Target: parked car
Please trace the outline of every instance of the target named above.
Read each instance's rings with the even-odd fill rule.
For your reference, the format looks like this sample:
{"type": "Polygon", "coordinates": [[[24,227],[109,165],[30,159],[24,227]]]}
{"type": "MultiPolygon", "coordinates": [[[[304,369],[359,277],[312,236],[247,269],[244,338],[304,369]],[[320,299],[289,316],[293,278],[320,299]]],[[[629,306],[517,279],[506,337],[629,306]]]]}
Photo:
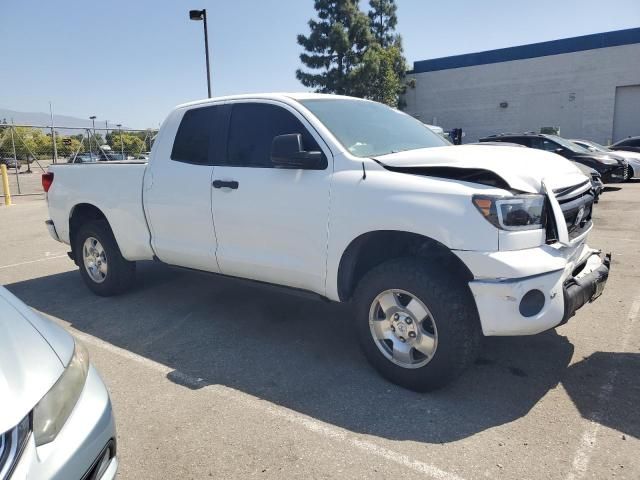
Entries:
{"type": "Polygon", "coordinates": [[[627,151],[623,150],[616,150],[612,147],[606,147],[593,141],[578,139],[571,139],[572,142],[593,152],[608,153],[612,153],[625,159],[629,165],[628,174],[628,178],[640,177],[640,152],[627,151]]]}
{"type": "Polygon", "coordinates": [[[0,158],[0,164],[4,164],[5,165],[7,169],[11,169],[15,170],[16,169],[20,170],[20,161],[10,157],[6,157],[4,158],[0,158]]]}
{"type": "Polygon", "coordinates": [[[116,432],[109,395],[98,373],[90,362],[86,349],[62,328],[33,311],[3,287],[0,287],[0,479],[86,479],[107,480],[115,478],[118,463],[116,455],[116,432]]]}
{"type": "Polygon", "coordinates": [[[79,166],[52,165],[42,178],[49,205],[48,230],[54,239],[68,244],[85,284],[98,295],[109,296],[129,290],[135,278],[135,261],[153,259],[168,264],[278,285],[336,301],[354,303],[356,328],[365,355],[384,377],[411,389],[426,390],[442,386],[460,374],[476,357],[482,335],[530,335],[554,328],[601,294],[608,276],[608,259],[586,245],[594,199],[590,180],[571,163],[535,149],[481,146],[453,146],[410,116],[378,103],[348,97],[306,93],[233,96],[190,103],[175,108],[164,122],[148,163],[98,163],[79,166]],[[113,197],[113,185],[118,184],[118,197],[113,197]]]}
{"type": "Polygon", "coordinates": [[[620,150],[640,153],[640,136],[636,136],[634,137],[629,137],[621,140],[611,145],[611,149],[616,150],[620,150]]]}
{"type": "Polygon", "coordinates": [[[628,165],[624,159],[611,153],[606,154],[590,151],[556,135],[531,133],[517,134],[506,133],[488,136],[479,140],[481,142],[502,142],[518,143],[529,147],[555,153],[575,162],[580,163],[594,169],[600,173],[604,183],[617,183],[626,181],[628,165]]]}
{"type": "Polygon", "coordinates": [[[126,160],[129,158],[124,154],[116,152],[100,150],[96,152],[84,152],[74,155],[69,158],[67,163],[89,163],[109,161],[117,161],[126,160]]]}
{"type": "Polygon", "coordinates": [[[591,168],[576,162],[573,162],[583,173],[591,179],[592,186],[594,195],[594,203],[599,203],[599,198],[604,188],[604,183],[602,182],[602,178],[599,172],[591,168]]]}
{"type": "MultiPolygon", "coordinates": [[[[571,162],[588,177],[591,178],[591,182],[594,196],[594,203],[598,203],[600,195],[604,187],[600,174],[596,170],[576,162],[571,162]]],[[[486,142],[478,142],[470,144],[472,145],[499,146],[503,146],[527,148],[525,145],[515,143],[503,142],[494,142],[488,141],[486,142]]]]}
{"type": "Polygon", "coordinates": [[[92,163],[98,161],[98,157],[95,153],[89,152],[83,152],[71,155],[66,163],[92,163]]]}

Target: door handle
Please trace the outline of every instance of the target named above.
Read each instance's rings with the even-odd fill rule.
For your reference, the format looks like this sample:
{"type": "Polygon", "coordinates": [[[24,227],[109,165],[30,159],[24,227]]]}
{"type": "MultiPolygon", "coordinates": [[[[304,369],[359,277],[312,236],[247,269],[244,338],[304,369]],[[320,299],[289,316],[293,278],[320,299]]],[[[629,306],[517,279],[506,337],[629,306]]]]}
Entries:
{"type": "Polygon", "coordinates": [[[237,189],[239,185],[238,181],[230,180],[229,181],[223,180],[214,180],[212,184],[213,187],[218,189],[220,188],[224,188],[237,189]]]}

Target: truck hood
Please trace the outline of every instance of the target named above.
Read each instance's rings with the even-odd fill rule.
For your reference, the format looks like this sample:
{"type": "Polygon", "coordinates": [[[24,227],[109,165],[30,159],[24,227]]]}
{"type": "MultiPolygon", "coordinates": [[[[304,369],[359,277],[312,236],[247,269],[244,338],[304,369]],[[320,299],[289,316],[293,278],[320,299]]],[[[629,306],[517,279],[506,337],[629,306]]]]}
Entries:
{"type": "Polygon", "coordinates": [[[0,286],[0,432],[5,432],[17,425],[33,408],[55,383],[63,372],[64,365],[50,344],[26,317],[21,310],[29,308],[24,306],[16,307],[13,300],[18,300],[0,286]]]}
{"type": "MultiPolygon", "coordinates": [[[[375,160],[391,170],[428,175],[431,170],[436,177],[448,176],[442,172],[484,171],[491,172],[505,183],[512,189],[530,193],[538,193],[543,191],[542,182],[552,189],[567,187],[582,183],[588,179],[573,163],[556,154],[535,149],[503,146],[463,145],[428,148],[405,151],[376,157],[375,160]]],[[[451,176],[447,178],[471,181],[459,176],[451,176]]]]}

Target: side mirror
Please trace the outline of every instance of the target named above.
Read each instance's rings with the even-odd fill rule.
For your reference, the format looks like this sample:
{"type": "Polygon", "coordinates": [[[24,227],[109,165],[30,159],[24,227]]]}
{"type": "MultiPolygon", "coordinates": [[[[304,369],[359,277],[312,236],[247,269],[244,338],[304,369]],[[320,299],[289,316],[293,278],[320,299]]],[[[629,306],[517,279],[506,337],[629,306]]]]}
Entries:
{"type": "Polygon", "coordinates": [[[274,137],[271,148],[271,161],[276,168],[293,169],[322,169],[324,162],[324,156],[322,152],[318,151],[305,151],[303,147],[302,134],[285,134],[274,137]]]}
{"type": "Polygon", "coordinates": [[[561,147],[560,148],[556,148],[554,151],[554,153],[559,154],[560,154],[560,155],[564,153],[565,149],[561,147]]]}

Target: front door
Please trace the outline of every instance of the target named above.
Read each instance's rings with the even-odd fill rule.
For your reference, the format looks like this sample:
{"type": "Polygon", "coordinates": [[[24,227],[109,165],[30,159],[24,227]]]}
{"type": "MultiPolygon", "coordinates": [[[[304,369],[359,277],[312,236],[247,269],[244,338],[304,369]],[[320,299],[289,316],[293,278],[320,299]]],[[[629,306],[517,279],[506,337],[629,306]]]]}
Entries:
{"type": "Polygon", "coordinates": [[[224,165],[214,166],[212,203],[218,244],[217,257],[222,273],[324,293],[327,243],[327,228],[330,185],[333,163],[329,150],[318,135],[298,112],[286,104],[266,100],[233,102],[228,130],[226,160],[224,165]],[[305,150],[321,150],[327,159],[323,169],[311,170],[273,168],[270,158],[271,143],[276,135],[302,133],[305,150]]]}

